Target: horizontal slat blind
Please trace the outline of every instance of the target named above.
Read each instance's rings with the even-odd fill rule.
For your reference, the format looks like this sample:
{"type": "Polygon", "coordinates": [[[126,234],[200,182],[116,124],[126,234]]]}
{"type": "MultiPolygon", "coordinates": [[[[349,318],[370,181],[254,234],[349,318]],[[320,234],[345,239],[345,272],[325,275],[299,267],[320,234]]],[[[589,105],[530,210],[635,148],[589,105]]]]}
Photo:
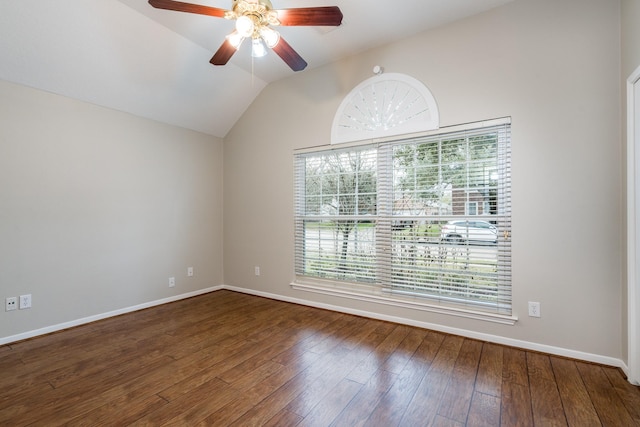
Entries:
{"type": "MultiPolygon", "coordinates": [[[[494,127],[396,142],[380,146],[378,150],[391,152],[383,158],[391,159],[392,178],[381,193],[380,199],[389,197],[391,201],[381,201],[381,205],[389,204],[391,213],[388,219],[380,218],[381,223],[392,223],[389,231],[391,244],[389,253],[390,279],[380,284],[389,292],[414,296],[425,296],[439,301],[457,303],[509,314],[511,304],[510,233],[510,159],[508,126],[494,127]]],[[[389,214],[380,212],[382,217],[389,214]]]]}
{"type": "Polygon", "coordinates": [[[347,150],[332,150],[316,154],[300,155],[296,157],[296,274],[345,281],[372,283],[376,282],[376,253],[375,249],[377,189],[377,149],[371,146],[347,150]]]}
{"type": "Polygon", "coordinates": [[[338,150],[331,150],[296,155],[296,274],[348,283],[371,284],[388,293],[425,298],[445,304],[453,303],[504,314],[511,314],[511,181],[510,124],[338,150]]]}

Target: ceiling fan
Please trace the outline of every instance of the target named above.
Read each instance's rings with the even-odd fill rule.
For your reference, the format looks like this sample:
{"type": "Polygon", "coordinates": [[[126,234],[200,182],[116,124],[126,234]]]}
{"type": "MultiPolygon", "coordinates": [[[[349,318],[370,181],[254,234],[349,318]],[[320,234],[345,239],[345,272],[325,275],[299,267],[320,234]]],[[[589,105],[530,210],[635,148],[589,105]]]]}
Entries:
{"type": "Polygon", "coordinates": [[[273,9],[271,2],[267,0],[232,0],[232,9],[228,10],[207,6],[171,0],[149,0],[149,4],[156,8],[219,17],[236,21],[236,29],[226,37],[223,43],[210,60],[213,65],[225,65],[238,49],[245,38],[251,38],[252,46],[252,56],[257,57],[266,55],[266,50],[263,42],[277,54],[293,71],[302,71],[307,65],[306,61],[270,26],[341,26],[343,16],[341,10],[336,6],[310,7],[285,9],[273,9]]]}

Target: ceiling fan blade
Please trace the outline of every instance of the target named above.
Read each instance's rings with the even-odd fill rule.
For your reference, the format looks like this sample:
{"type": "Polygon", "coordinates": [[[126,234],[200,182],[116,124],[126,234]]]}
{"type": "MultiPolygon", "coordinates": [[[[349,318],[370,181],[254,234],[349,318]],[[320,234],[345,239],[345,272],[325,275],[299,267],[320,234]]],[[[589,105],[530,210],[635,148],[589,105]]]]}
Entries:
{"type": "Polygon", "coordinates": [[[182,2],[171,0],[149,0],[150,5],[156,8],[177,11],[192,13],[217,17],[224,17],[226,10],[218,8],[182,2]]]}
{"type": "Polygon", "coordinates": [[[314,7],[302,8],[282,9],[276,10],[280,25],[287,26],[339,26],[342,22],[343,15],[338,6],[327,6],[325,7],[314,7]]]}
{"type": "Polygon", "coordinates": [[[307,63],[287,42],[281,37],[277,45],[272,48],[281,59],[294,71],[300,71],[307,67],[307,63]]]}
{"type": "Polygon", "coordinates": [[[214,65],[224,65],[227,63],[237,50],[226,38],[223,43],[211,59],[210,63],[214,65]]]}

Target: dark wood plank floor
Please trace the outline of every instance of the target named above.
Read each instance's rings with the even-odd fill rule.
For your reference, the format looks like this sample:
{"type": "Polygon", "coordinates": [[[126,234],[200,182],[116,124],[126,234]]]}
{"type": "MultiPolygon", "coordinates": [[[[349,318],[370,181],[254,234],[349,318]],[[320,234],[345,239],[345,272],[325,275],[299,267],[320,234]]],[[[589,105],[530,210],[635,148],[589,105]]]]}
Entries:
{"type": "Polygon", "coordinates": [[[326,311],[227,291],[221,291],[101,321],[46,336],[0,347],[0,426],[45,425],[115,425],[360,426],[601,426],[640,426],[640,389],[629,384],[618,369],[575,361],[407,326],[326,311]]]}

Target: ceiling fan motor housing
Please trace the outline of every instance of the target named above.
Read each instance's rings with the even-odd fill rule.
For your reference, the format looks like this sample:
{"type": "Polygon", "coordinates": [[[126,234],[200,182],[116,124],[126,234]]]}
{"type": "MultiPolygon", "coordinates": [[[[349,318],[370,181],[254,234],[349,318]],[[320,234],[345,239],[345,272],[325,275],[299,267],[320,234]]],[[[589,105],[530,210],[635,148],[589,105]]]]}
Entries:
{"type": "Polygon", "coordinates": [[[271,1],[267,0],[232,0],[232,10],[236,10],[236,8],[239,4],[240,3],[247,3],[251,4],[262,5],[268,10],[272,10],[273,8],[271,1]]]}
{"type": "Polygon", "coordinates": [[[225,14],[225,18],[230,19],[237,19],[244,16],[250,18],[256,29],[255,37],[259,37],[259,28],[271,25],[279,25],[277,12],[272,9],[272,3],[268,0],[233,0],[232,10],[225,14]]]}

